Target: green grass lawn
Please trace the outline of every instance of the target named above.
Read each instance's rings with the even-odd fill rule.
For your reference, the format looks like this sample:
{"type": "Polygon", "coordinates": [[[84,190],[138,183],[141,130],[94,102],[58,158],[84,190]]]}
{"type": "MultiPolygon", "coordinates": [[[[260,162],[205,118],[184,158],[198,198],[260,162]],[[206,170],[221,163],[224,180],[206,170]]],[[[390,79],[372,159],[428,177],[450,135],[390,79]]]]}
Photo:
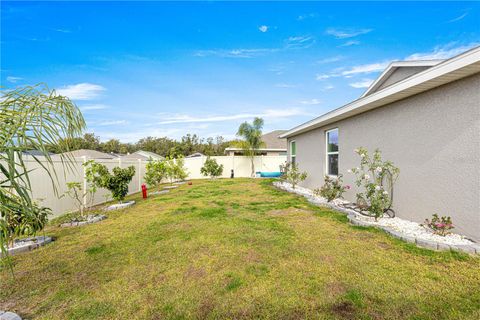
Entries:
{"type": "Polygon", "coordinates": [[[87,226],[71,228],[48,227],[45,234],[57,237],[56,242],[38,250],[14,257],[14,279],[8,269],[0,270],[0,309],[15,311],[29,319],[228,319],[251,318],[290,319],[310,318],[317,319],[480,319],[480,259],[454,252],[434,252],[403,243],[375,229],[350,226],[344,215],[311,205],[305,199],[273,188],[270,180],[250,179],[194,181],[192,186],[183,185],[167,194],[154,196],[145,201],[137,196],[131,197],[139,202],[125,211],[109,213],[108,220],[87,226]]]}

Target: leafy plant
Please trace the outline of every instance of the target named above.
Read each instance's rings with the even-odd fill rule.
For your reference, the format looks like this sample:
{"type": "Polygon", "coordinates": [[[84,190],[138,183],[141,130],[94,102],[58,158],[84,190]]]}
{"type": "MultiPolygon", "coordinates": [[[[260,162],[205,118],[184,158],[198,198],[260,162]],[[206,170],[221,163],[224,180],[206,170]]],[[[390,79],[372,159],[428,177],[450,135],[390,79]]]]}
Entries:
{"type": "Polygon", "coordinates": [[[146,165],[146,173],[144,177],[144,178],[146,182],[150,187],[154,187],[158,185],[162,182],[162,180],[166,178],[167,174],[167,166],[165,161],[163,160],[157,160],[155,161],[149,161],[146,165]]]}
{"type": "Polygon", "coordinates": [[[209,176],[213,178],[220,176],[223,174],[223,168],[224,168],[223,164],[218,164],[216,160],[209,157],[208,157],[205,162],[200,171],[203,176],[209,176]]]}
{"type": "Polygon", "coordinates": [[[237,136],[242,137],[244,140],[237,141],[233,144],[243,150],[244,155],[251,159],[251,176],[255,177],[254,157],[258,152],[258,150],[266,145],[261,139],[262,135],[262,128],[264,124],[263,119],[256,117],[251,125],[247,122],[242,123],[238,129],[237,136]]]}
{"type": "Polygon", "coordinates": [[[296,185],[300,182],[305,180],[307,177],[307,173],[305,172],[300,172],[297,163],[292,163],[288,162],[284,165],[283,169],[284,173],[282,176],[282,178],[291,184],[293,189],[295,189],[296,185]]]}
{"type": "Polygon", "coordinates": [[[113,168],[112,173],[110,173],[105,165],[96,162],[92,160],[85,163],[86,168],[85,172],[87,181],[88,182],[97,187],[106,189],[110,191],[112,198],[120,202],[122,202],[128,193],[128,185],[135,174],[135,167],[131,166],[124,168],[117,167],[113,168]]]}
{"type": "Polygon", "coordinates": [[[184,158],[180,157],[176,159],[170,157],[164,160],[166,165],[165,175],[170,181],[170,183],[172,183],[176,180],[183,180],[187,178],[188,174],[184,166],[184,158]]]}
{"type": "Polygon", "coordinates": [[[447,236],[445,235],[449,234],[449,230],[453,229],[454,227],[450,216],[444,216],[440,217],[436,214],[433,214],[431,221],[428,219],[426,219],[423,225],[424,226],[429,229],[435,234],[442,236],[447,236]]]}
{"type": "Polygon", "coordinates": [[[351,188],[348,186],[342,186],[343,180],[342,181],[343,176],[340,174],[337,178],[333,178],[329,176],[325,176],[324,181],[324,185],[319,189],[314,189],[314,194],[321,196],[326,199],[330,202],[335,199],[341,198],[346,189],[351,188]]]}
{"type": "MultiPolygon", "coordinates": [[[[24,161],[24,151],[34,149],[40,152],[43,157],[32,156],[33,160],[39,164],[41,170],[45,170],[48,174],[55,193],[58,194],[57,185],[58,181],[52,159],[48,151],[49,146],[54,146],[61,152],[70,151],[70,141],[81,135],[86,123],[78,108],[67,98],[56,94],[54,90],[49,90],[46,85],[24,86],[13,90],[3,90],[0,100],[0,170],[2,177],[0,184],[0,244],[0,250],[4,257],[8,255],[8,243],[12,243],[14,237],[21,234],[30,236],[41,230],[45,224],[46,218],[49,210],[35,204],[31,197],[31,186],[29,176],[30,170],[24,161]]],[[[60,158],[64,167],[69,167],[73,162],[73,158],[67,154],[59,154],[60,158]]]]}
{"type": "Polygon", "coordinates": [[[364,192],[357,193],[357,204],[363,209],[367,210],[377,219],[387,212],[393,212],[391,208],[393,201],[393,186],[398,177],[400,170],[390,161],[383,161],[381,157],[381,153],[377,148],[374,152],[372,157],[370,157],[367,150],[361,147],[354,151],[361,157],[360,166],[347,171],[356,174],[356,185],[359,187],[363,186],[364,192]]]}

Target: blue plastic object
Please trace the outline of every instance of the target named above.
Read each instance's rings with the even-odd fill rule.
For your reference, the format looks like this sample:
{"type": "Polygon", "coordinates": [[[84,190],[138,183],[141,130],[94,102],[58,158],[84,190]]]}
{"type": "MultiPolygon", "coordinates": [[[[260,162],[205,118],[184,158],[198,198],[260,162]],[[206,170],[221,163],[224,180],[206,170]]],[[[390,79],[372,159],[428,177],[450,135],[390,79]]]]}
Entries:
{"type": "Polygon", "coordinates": [[[263,177],[279,177],[281,176],[281,172],[260,172],[260,176],[263,177]]]}

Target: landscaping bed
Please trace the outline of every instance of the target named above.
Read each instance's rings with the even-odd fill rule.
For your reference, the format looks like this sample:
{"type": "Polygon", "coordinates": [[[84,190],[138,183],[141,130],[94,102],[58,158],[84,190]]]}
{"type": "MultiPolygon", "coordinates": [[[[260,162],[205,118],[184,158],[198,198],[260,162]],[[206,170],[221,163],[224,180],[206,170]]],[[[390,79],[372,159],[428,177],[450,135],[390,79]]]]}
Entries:
{"type": "MultiPolygon", "coordinates": [[[[15,239],[13,244],[14,245],[8,248],[8,253],[9,255],[13,255],[24,252],[30,251],[36,249],[41,246],[43,246],[53,241],[53,238],[48,236],[38,236],[34,237],[31,237],[23,239],[15,239]]],[[[0,256],[1,258],[1,253],[0,256]]]]}
{"type": "Polygon", "coordinates": [[[376,220],[374,217],[368,216],[368,212],[363,212],[353,204],[343,199],[336,199],[330,202],[323,198],[314,194],[310,189],[297,186],[294,188],[287,182],[277,181],[273,184],[280,189],[306,197],[309,202],[318,205],[327,206],[331,208],[347,214],[348,218],[353,224],[361,226],[371,226],[380,228],[395,237],[408,242],[414,243],[421,247],[436,250],[456,250],[474,254],[480,254],[480,245],[460,235],[452,233],[442,236],[433,233],[418,223],[396,217],[392,218],[387,216],[381,217],[376,220]]]}
{"type": "Polygon", "coordinates": [[[60,226],[63,227],[69,227],[80,226],[94,223],[99,222],[107,218],[107,216],[100,214],[90,214],[92,215],[87,215],[84,219],[80,218],[73,218],[71,221],[62,223],[60,226]]]}
{"type": "Polygon", "coordinates": [[[128,201],[126,202],[118,203],[110,205],[105,208],[106,211],[119,210],[127,208],[133,206],[135,203],[135,201],[128,201]]]}

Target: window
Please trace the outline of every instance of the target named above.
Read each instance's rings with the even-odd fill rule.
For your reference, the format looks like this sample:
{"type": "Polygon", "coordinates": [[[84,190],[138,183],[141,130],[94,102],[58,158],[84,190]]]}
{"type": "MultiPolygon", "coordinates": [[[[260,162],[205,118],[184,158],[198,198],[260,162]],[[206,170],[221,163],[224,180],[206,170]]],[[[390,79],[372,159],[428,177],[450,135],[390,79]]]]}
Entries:
{"type": "Polygon", "coordinates": [[[338,176],[338,149],[339,151],[338,144],[338,128],[328,131],[326,131],[326,146],[327,144],[326,153],[326,167],[327,175],[338,176]]]}
{"type": "Polygon", "coordinates": [[[296,141],[291,141],[290,144],[290,161],[292,164],[295,163],[296,159],[296,141]]]}

